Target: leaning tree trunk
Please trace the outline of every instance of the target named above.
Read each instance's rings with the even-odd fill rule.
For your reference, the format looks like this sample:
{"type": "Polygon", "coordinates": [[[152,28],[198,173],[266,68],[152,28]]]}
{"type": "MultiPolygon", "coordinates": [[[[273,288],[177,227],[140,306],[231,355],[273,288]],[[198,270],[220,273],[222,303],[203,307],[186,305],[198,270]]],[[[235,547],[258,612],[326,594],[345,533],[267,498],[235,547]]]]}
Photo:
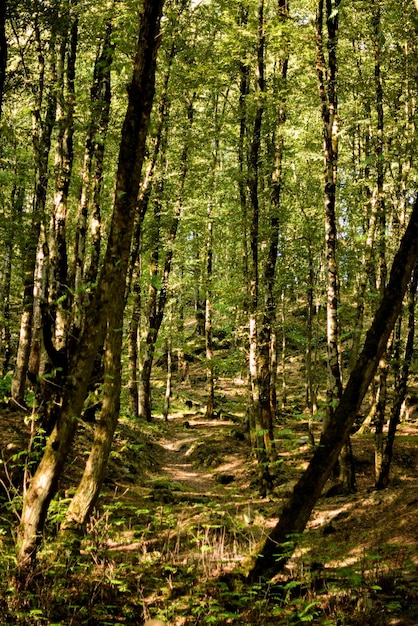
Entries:
{"type": "Polygon", "coordinates": [[[260,577],[271,578],[281,571],[291,554],[297,542],[297,536],[303,532],[313,509],[334,466],[342,447],[358,413],[360,407],[401,310],[403,300],[411,276],[418,259],[418,198],[414,205],[409,224],[394,259],[389,281],[365,339],[364,345],[342,395],[341,399],[321,437],[319,444],[307,468],[299,480],[283,510],[279,521],[259,549],[253,565],[249,573],[249,580],[256,580],[260,577]]]}
{"type": "Polygon", "coordinates": [[[94,428],[94,438],[91,450],[80,482],[67,510],[66,517],[61,526],[60,532],[75,540],[71,547],[74,553],[77,549],[86,524],[98,498],[104,477],[118,420],[120,404],[122,334],[120,330],[123,324],[123,315],[124,307],[120,300],[124,290],[120,290],[119,297],[114,299],[110,305],[108,313],[107,334],[104,356],[104,376],[101,411],[94,428]]]}
{"type": "MultiPolygon", "coordinates": [[[[59,418],[46,444],[43,456],[25,494],[17,539],[18,554],[17,559],[18,573],[23,576],[34,560],[50,502],[53,496],[76,430],[76,426],[86,397],[88,384],[97,352],[103,343],[110,311],[112,311],[112,320],[121,320],[125,301],[123,288],[126,278],[135,211],[145,150],[145,146],[155,87],[156,56],[160,40],[159,26],[164,0],[143,0],[142,16],[127,110],[122,130],[114,204],[107,250],[95,295],[86,313],[85,327],[69,366],[63,390],[59,418]]],[[[116,325],[119,333],[120,325],[116,325]]]]}

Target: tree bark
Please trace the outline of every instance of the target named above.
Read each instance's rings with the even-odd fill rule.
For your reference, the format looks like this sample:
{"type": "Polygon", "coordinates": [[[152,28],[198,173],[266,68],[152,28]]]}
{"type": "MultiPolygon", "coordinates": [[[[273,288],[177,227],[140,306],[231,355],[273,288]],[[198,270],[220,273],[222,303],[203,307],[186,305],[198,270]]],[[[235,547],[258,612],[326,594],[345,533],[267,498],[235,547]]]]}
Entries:
{"type": "Polygon", "coordinates": [[[141,307],[142,297],[140,281],[141,275],[141,261],[140,256],[142,227],[143,221],[147,212],[154,186],[154,179],[157,163],[160,156],[165,160],[168,120],[170,105],[168,94],[168,87],[172,65],[175,55],[176,49],[173,42],[168,59],[168,67],[165,74],[158,109],[158,119],[156,131],[152,143],[153,147],[152,155],[147,167],[138,203],[127,283],[126,293],[133,291],[132,313],[129,326],[128,341],[129,381],[129,390],[130,404],[133,415],[138,419],[140,412],[140,402],[139,395],[143,392],[139,379],[139,334],[141,315],[141,307]]]}
{"type": "MultiPolygon", "coordinates": [[[[277,305],[275,296],[276,270],[279,247],[280,219],[282,183],[282,168],[284,141],[282,128],[286,119],[286,88],[288,61],[288,50],[286,45],[282,56],[279,60],[278,76],[274,80],[279,83],[281,96],[278,106],[275,129],[272,136],[269,147],[272,170],[270,184],[270,227],[267,257],[265,263],[263,279],[263,284],[265,292],[264,304],[260,327],[259,338],[260,406],[263,426],[265,446],[271,460],[275,461],[276,453],[274,438],[273,422],[275,415],[271,401],[272,395],[272,336],[276,318],[277,305]]],[[[279,0],[279,18],[284,19],[287,13],[287,5],[286,0],[279,0]]],[[[276,99],[280,96],[276,93],[276,99]]]]}
{"type": "MultiPolygon", "coordinates": [[[[169,292],[169,280],[171,272],[174,247],[183,206],[183,194],[187,173],[188,159],[190,144],[190,134],[193,122],[195,94],[193,95],[188,106],[187,115],[188,122],[187,133],[180,161],[179,189],[172,220],[168,235],[168,243],[164,261],[164,265],[160,273],[161,277],[161,288],[157,290],[156,282],[159,274],[158,264],[160,237],[157,238],[154,253],[154,267],[151,267],[151,276],[149,294],[149,308],[147,324],[148,326],[145,341],[145,350],[142,363],[142,370],[139,383],[139,417],[148,421],[152,420],[151,389],[151,375],[156,342],[163,319],[169,292]]],[[[156,217],[159,221],[160,208],[156,206],[156,217]]]]}
{"type": "Polygon", "coordinates": [[[402,406],[405,399],[411,362],[413,357],[415,333],[415,310],[416,292],[418,284],[418,272],[416,267],[409,286],[408,297],[408,329],[406,343],[400,371],[400,375],[394,393],[394,398],[390,415],[388,431],[385,444],[383,448],[380,471],[376,481],[376,488],[381,489],[386,488],[389,484],[389,477],[396,431],[400,420],[402,406]]]}
{"type": "MultiPolygon", "coordinates": [[[[317,18],[317,67],[318,85],[321,105],[324,145],[324,179],[325,235],[327,266],[327,373],[328,371],[326,417],[324,421],[324,429],[332,416],[335,405],[342,396],[342,385],[339,350],[339,322],[338,318],[339,298],[339,286],[337,256],[336,186],[337,180],[338,148],[338,117],[337,72],[338,16],[339,1],[326,0],[326,10],[324,16],[324,0],[319,0],[317,18]],[[324,23],[327,30],[327,63],[324,54],[324,23]]],[[[340,481],[347,492],[355,491],[355,478],[350,443],[348,438],[340,459],[340,481]]]]}
{"type": "Polygon", "coordinates": [[[66,232],[67,222],[67,208],[74,153],[73,146],[75,95],[75,70],[78,35],[78,18],[71,13],[72,2],[63,21],[64,25],[63,31],[60,35],[61,40],[60,51],[57,66],[57,124],[58,134],[54,168],[56,175],[53,213],[51,222],[50,245],[49,243],[51,274],[50,289],[51,307],[54,317],[54,336],[57,350],[66,347],[68,296],[68,262],[66,232]]]}
{"type": "Polygon", "coordinates": [[[11,396],[12,404],[23,406],[31,347],[34,305],[34,287],[37,251],[44,215],[48,182],[48,160],[51,147],[51,137],[56,117],[56,100],[55,87],[56,79],[55,40],[56,32],[52,31],[49,46],[49,67],[47,68],[39,29],[35,27],[35,37],[37,48],[39,72],[39,90],[32,113],[32,137],[35,159],[35,174],[33,203],[30,228],[25,245],[24,274],[24,288],[18,347],[11,388],[11,396]],[[44,103],[45,75],[47,71],[50,76],[50,81],[47,86],[45,118],[42,120],[41,114],[44,103]]]}
{"type": "Polygon", "coordinates": [[[76,307],[73,316],[73,332],[79,334],[82,324],[82,313],[88,300],[85,294],[89,292],[89,283],[95,283],[98,274],[101,243],[100,193],[101,193],[105,144],[108,127],[111,101],[111,69],[113,58],[113,46],[111,42],[112,25],[110,21],[106,27],[103,41],[96,56],[93,73],[93,82],[90,92],[91,114],[85,146],[81,178],[81,187],[78,205],[77,224],[71,273],[69,284],[75,293],[74,300],[76,307]],[[89,215],[91,219],[91,236],[92,252],[89,264],[87,266],[86,251],[88,224],[89,215]]]}
{"type": "Polygon", "coordinates": [[[254,564],[249,573],[249,579],[253,581],[260,577],[271,578],[281,571],[298,541],[298,537],[304,530],[313,509],[331,472],[356,416],[388,341],[402,306],[402,302],[412,273],[418,259],[418,199],[416,199],[408,226],[393,262],[390,278],[381,301],[366,336],[362,351],[350,376],[340,401],[320,439],[319,444],[307,468],[296,485],[290,498],[284,508],[279,521],[258,551],[254,564]]]}
{"type": "Polygon", "coordinates": [[[4,0],[0,5],[0,119],[1,119],[3,99],[4,87],[6,75],[7,57],[8,53],[7,46],[7,42],[5,29],[8,0],[4,0]]]}
{"type": "MultiPolygon", "coordinates": [[[[137,49],[129,92],[128,106],[122,130],[114,204],[108,243],[103,266],[94,298],[87,311],[85,328],[70,364],[63,391],[59,418],[46,444],[43,456],[26,492],[17,537],[18,554],[17,559],[19,577],[23,580],[25,571],[33,563],[47,513],[75,433],[77,424],[87,392],[87,388],[96,355],[104,340],[108,320],[113,323],[109,331],[120,334],[124,303],[124,291],[120,286],[125,284],[135,211],[145,151],[145,145],[154,94],[156,57],[160,39],[159,26],[164,0],[144,0],[137,49]]],[[[118,388],[114,389],[118,398],[118,388]]]]}

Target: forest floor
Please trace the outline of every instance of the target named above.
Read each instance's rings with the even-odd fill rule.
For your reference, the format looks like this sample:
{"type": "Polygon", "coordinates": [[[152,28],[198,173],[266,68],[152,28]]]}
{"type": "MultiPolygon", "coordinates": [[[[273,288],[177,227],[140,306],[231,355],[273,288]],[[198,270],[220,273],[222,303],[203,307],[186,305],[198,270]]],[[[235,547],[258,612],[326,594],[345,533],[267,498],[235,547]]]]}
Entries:
{"type": "MultiPolygon", "coordinates": [[[[307,623],[334,626],[416,626],[418,622],[418,423],[401,423],[396,442],[389,489],[374,491],[373,434],[352,436],[358,489],[353,495],[326,495],[333,483],[328,483],[284,575],[270,585],[228,587],[224,575],[243,564],[277,520],[283,502],[313,454],[306,432],[307,423],[303,415],[285,415],[277,426],[278,452],[276,492],[265,499],[258,496],[256,484],[256,466],[243,425],[242,398],[245,388],[226,380],[220,390],[224,411],[217,420],[206,421],[199,396],[193,388],[183,390],[189,405],[174,411],[166,423],[157,415],[152,424],[144,426],[121,418],[104,489],[76,565],[50,563],[47,550],[40,557],[41,574],[25,604],[29,619],[10,614],[10,589],[3,588],[1,607],[6,624],[139,625],[152,615],[172,626],[193,624],[292,625],[307,623]]],[[[65,511],[65,497],[70,497],[82,469],[94,426],[82,426],[59,491],[61,499],[52,504],[48,530],[52,537],[65,511]]],[[[28,432],[18,414],[0,414],[0,440],[6,467],[14,469],[4,456],[22,446],[17,441],[28,432]]],[[[5,566],[9,545],[4,531],[1,565],[5,566]]],[[[12,478],[2,474],[2,482],[12,478]]],[[[321,424],[315,424],[316,436],[321,424]]]]}

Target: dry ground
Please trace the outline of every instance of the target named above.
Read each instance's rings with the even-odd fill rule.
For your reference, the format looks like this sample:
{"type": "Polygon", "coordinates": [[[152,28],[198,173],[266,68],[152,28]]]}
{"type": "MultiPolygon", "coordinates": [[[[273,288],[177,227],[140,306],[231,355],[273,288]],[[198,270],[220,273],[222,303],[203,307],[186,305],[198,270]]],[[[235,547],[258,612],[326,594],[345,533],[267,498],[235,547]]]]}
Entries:
{"type": "MultiPolygon", "coordinates": [[[[418,499],[418,424],[401,424],[396,442],[391,484],[386,491],[373,491],[373,435],[357,435],[352,438],[359,490],[351,496],[321,497],[298,549],[289,564],[286,576],[278,585],[287,588],[285,605],[282,596],[276,603],[273,586],[269,597],[265,590],[263,603],[256,594],[252,602],[230,603],[222,613],[222,594],[214,586],[224,573],[237,567],[275,523],[283,501],[307,463],[311,454],[303,421],[289,416],[277,428],[279,458],[276,495],[265,499],[259,498],[255,484],[256,468],[247,439],[233,412],[222,419],[207,422],[196,403],[188,413],[178,410],[166,424],[160,417],[147,429],[126,420],[121,421],[102,497],[89,529],[94,546],[83,551],[109,579],[118,580],[118,603],[122,593],[125,612],[116,608],[112,624],[138,624],[149,615],[160,615],[171,625],[216,623],[261,624],[347,624],[413,626],[418,624],[418,534],[417,521],[418,499]],[[275,608],[278,602],[283,608],[282,612],[275,608]],[[126,607],[132,606],[130,618],[126,607]]],[[[4,461],[1,479],[5,487],[22,479],[18,465],[10,460],[27,439],[29,426],[23,424],[22,416],[5,411],[1,416],[0,442],[4,461]]],[[[93,426],[83,426],[59,489],[62,495],[70,495],[83,466],[93,426]]],[[[60,624],[97,624],[91,617],[84,621],[65,621],[63,608],[60,624]]],[[[229,387],[222,396],[228,400],[229,387]]]]}

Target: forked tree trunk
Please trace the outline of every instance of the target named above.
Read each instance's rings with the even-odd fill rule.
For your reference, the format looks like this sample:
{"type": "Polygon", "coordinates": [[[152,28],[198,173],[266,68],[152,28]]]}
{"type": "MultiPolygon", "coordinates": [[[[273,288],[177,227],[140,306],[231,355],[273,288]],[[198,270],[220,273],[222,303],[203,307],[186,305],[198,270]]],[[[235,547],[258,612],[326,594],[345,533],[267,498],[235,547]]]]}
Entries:
{"type": "MultiPolygon", "coordinates": [[[[159,26],[164,0],[144,0],[143,4],[140,29],[126,114],[122,130],[114,204],[107,250],[95,295],[86,313],[85,328],[69,366],[67,378],[63,387],[62,404],[58,420],[46,444],[43,456],[25,494],[17,539],[17,560],[19,579],[24,582],[25,572],[34,560],[48,510],[74,436],[85,398],[95,358],[104,340],[107,322],[111,324],[110,333],[120,334],[121,323],[125,301],[123,288],[126,278],[135,211],[145,150],[146,138],[154,93],[156,56],[160,40],[159,26]]],[[[117,404],[119,395],[119,378],[113,390],[117,404]]],[[[105,423],[105,439],[109,437],[110,429],[105,423]]],[[[114,424],[113,415],[107,423],[114,424]]],[[[118,405],[114,404],[110,412],[118,405]]]]}
{"type": "Polygon", "coordinates": [[[95,505],[104,479],[114,434],[118,420],[120,403],[121,371],[122,333],[120,329],[123,323],[123,312],[124,308],[120,301],[124,290],[120,290],[119,298],[114,299],[109,306],[107,333],[104,356],[104,377],[102,397],[102,408],[94,427],[94,438],[91,450],[80,482],[67,510],[66,517],[60,528],[61,533],[68,535],[75,541],[72,547],[75,553],[77,549],[81,538],[84,533],[84,527],[95,505]]]}
{"type": "Polygon", "coordinates": [[[313,509],[333,468],[367,391],[401,310],[403,298],[406,292],[410,278],[418,259],[418,198],[414,205],[409,224],[394,259],[387,287],[366,336],[362,351],[350,376],[339,403],[321,438],[309,465],[300,478],[283,510],[279,521],[257,552],[254,564],[249,573],[249,580],[256,580],[260,577],[271,578],[280,572],[292,553],[300,535],[304,530],[313,509]]]}

